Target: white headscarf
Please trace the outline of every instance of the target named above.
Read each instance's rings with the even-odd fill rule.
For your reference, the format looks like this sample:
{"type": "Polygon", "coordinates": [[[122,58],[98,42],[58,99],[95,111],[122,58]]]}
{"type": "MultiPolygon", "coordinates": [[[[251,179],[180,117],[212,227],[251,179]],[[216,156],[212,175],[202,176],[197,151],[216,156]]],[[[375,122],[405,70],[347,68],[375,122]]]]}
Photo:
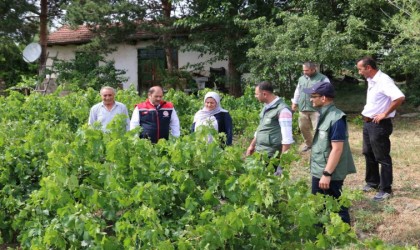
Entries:
{"type": "Polygon", "coordinates": [[[198,123],[202,123],[209,120],[213,116],[221,112],[229,112],[226,110],[221,108],[220,103],[220,96],[215,92],[209,92],[205,95],[204,100],[204,107],[195,114],[193,122],[197,124],[198,123]],[[210,111],[206,109],[205,104],[207,98],[209,98],[209,97],[213,98],[216,102],[216,108],[210,111]]]}

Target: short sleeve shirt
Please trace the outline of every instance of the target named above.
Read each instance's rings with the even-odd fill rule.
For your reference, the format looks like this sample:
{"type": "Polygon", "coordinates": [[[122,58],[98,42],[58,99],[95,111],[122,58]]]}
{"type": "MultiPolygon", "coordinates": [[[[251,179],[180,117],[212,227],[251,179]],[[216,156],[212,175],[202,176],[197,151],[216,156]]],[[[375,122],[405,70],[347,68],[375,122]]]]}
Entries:
{"type": "Polygon", "coordinates": [[[343,115],[343,117],[334,123],[331,128],[329,133],[330,141],[345,141],[346,139],[346,127],[347,127],[345,118],[343,115]]]}
{"type": "MultiPolygon", "coordinates": [[[[392,101],[404,96],[400,89],[396,86],[394,82],[390,77],[379,70],[373,78],[368,78],[368,87],[366,103],[362,112],[362,115],[371,118],[378,114],[384,113],[390,106],[392,101]]],[[[387,118],[391,118],[395,116],[396,111],[395,110],[389,114],[387,118]]]]}

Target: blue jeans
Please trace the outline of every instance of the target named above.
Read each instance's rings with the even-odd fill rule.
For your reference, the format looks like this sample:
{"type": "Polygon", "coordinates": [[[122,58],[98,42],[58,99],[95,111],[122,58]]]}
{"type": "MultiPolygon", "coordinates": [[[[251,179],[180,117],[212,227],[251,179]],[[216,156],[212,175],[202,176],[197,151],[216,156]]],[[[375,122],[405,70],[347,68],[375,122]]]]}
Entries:
{"type": "Polygon", "coordinates": [[[392,192],[393,175],[392,160],[390,155],[391,145],[389,138],[393,130],[393,125],[391,119],[384,119],[378,124],[371,122],[365,122],[363,128],[363,152],[366,162],[366,173],[365,180],[367,184],[373,187],[379,187],[380,190],[388,193],[392,192]],[[379,171],[379,164],[381,164],[381,168],[379,171]]]}
{"type": "MultiPolygon", "coordinates": [[[[325,190],[319,188],[319,183],[320,179],[313,176],[312,177],[312,194],[316,194],[318,193],[332,196],[337,199],[341,196],[341,192],[344,180],[331,180],[329,189],[325,190]]],[[[343,222],[350,224],[350,217],[349,212],[347,207],[341,206],[339,213],[339,215],[341,218],[343,222]]]]}

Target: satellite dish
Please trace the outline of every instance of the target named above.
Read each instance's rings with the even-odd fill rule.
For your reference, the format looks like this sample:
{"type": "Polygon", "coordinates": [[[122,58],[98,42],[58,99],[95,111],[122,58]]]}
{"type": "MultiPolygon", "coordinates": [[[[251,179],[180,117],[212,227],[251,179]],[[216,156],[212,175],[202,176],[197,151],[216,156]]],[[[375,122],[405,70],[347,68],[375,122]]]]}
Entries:
{"type": "Polygon", "coordinates": [[[33,62],[39,58],[41,54],[42,49],[40,45],[37,43],[30,43],[32,44],[27,45],[23,51],[23,58],[25,62],[33,62]]]}

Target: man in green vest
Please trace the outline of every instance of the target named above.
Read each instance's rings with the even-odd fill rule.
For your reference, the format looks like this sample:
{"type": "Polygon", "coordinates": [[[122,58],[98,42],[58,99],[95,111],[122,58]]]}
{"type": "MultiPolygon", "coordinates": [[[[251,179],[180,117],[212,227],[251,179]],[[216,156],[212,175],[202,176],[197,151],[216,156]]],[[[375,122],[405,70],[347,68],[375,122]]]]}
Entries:
{"type": "Polygon", "coordinates": [[[303,89],[312,87],[316,82],[330,82],[328,78],[324,75],[318,72],[317,73],[316,65],[312,62],[305,62],[303,65],[303,71],[304,75],[299,78],[297,86],[292,100],[292,105],[291,107],[293,111],[299,110],[299,127],[303,137],[304,141],[304,145],[301,151],[305,152],[311,149],[312,145],[312,131],[316,128],[317,120],[318,122],[319,113],[313,108],[308,95],[303,92],[303,89]]]}
{"type": "MultiPolygon", "coordinates": [[[[333,101],[335,94],[334,88],[332,84],[328,82],[318,82],[310,88],[306,88],[302,91],[309,95],[314,107],[319,109],[320,114],[318,123],[315,131],[311,153],[311,158],[310,167],[312,178],[312,194],[319,193],[332,196],[338,199],[341,195],[342,188],[344,180],[348,174],[355,173],[356,171],[348,140],[348,131],[346,119],[346,115],[334,105],[333,101]]],[[[347,207],[342,207],[339,214],[343,221],[350,224],[350,216],[347,207]]]]}
{"type": "MultiPolygon", "coordinates": [[[[273,93],[273,88],[270,82],[264,81],[258,84],[255,89],[255,96],[260,102],[264,103],[264,107],[259,116],[260,118],[260,122],[254,135],[254,137],[246,152],[246,156],[253,154],[255,151],[260,152],[267,152],[268,156],[270,157],[274,156],[275,152],[279,151],[280,154],[287,151],[292,143],[294,143],[292,131],[292,113],[288,105],[284,103],[282,99],[277,96],[273,93]]],[[[281,171],[281,169],[277,169],[276,171],[281,171]]]]}

